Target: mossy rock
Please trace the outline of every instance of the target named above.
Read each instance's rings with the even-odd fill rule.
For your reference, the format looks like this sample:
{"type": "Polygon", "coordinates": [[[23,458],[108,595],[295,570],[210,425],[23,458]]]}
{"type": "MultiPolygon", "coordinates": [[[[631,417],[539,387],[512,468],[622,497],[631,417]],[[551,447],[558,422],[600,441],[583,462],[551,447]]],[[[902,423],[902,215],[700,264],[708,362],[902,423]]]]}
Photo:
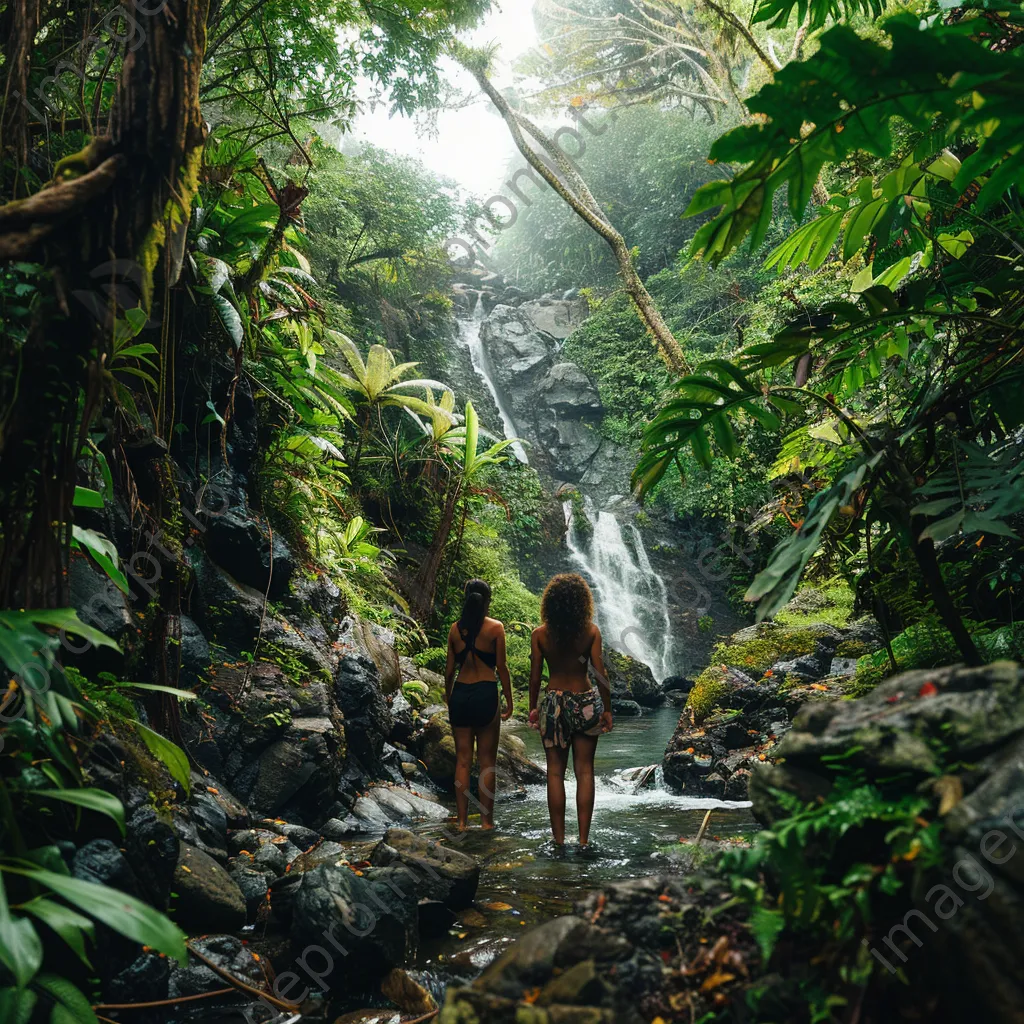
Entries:
{"type": "Polygon", "coordinates": [[[695,680],[685,707],[692,712],[696,722],[701,722],[715,710],[719,702],[729,689],[725,680],[727,674],[718,665],[708,667],[695,680]]]}
{"type": "Polygon", "coordinates": [[[729,665],[756,676],[761,675],[778,662],[814,653],[822,646],[838,640],[838,631],[828,625],[815,623],[804,626],[789,626],[764,622],[740,631],[732,636],[728,643],[716,645],[711,655],[713,663],[729,665]]]}

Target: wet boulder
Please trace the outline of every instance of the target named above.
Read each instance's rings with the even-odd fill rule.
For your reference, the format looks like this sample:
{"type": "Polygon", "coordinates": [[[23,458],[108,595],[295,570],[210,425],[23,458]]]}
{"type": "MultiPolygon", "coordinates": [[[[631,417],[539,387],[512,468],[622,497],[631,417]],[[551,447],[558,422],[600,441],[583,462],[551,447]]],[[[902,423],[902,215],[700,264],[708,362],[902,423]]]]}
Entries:
{"type": "Polygon", "coordinates": [[[335,677],[334,688],[335,696],[345,718],[349,757],[355,760],[370,778],[380,777],[382,768],[380,760],[385,740],[391,729],[390,711],[381,689],[380,673],[374,661],[367,655],[351,652],[340,659],[335,677]]]}
{"type": "MultiPolygon", "coordinates": [[[[454,739],[448,719],[447,709],[438,708],[426,719],[422,731],[413,738],[410,745],[424,765],[431,780],[448,790],[453,788],[456,759],[454,739]]],[[[509,730],[503,729],[500,736],[497,760],[498,790],[497,795],[500,800],[503,792],[518,786],[540,784],[546,781],[546,770],[528,758],[524,741],[509,730]]]]}
{"type": "Polygon", "coordinates": [[[125,854],[135,873],[142,897],[160,909],[166,908],[178,859],[179,841],[171,826],[160,819],[153,807],[145,806],[137,809],[126,823],[125,854]]]}
{"type": "MultiPolygon", "coordinates": [[[[922,817],[942,823],[936,862],[923,866],[888,918],[873,914],[872,929],[879,955],[904,974],[918,1005],[937,995],[947,1020],[972,1015],[984,1020],[1015,1020],[1024,999],[1024,967],[1016,954],[1024,940],[1021,911],[1024,894],[1024,828],[1024,668],[1010,661],[974,668],[959,666],[911,671],[890,678],[861,699],[806,704],[777,748],[783,762],[755,768],[749,784],[755,816],[769,827],[790,812],[777,799],[780,790],[808,803],[828,796],[836,781],[832,758],[841,754],[845,768],[857,771],[869,785],[929,796],[933,805],[922,817]]],[[[892,853],[881,832],[863,828],[846,832],[834,870],[841,873],[848,862],[879,863],[892,853]]]]}
{"type": "Polygon", "coordinates": [[[660,975],[660,969],[652,956],[637,952],[627,940],[595,926],[581,917],[563,916],[539,925],[507,949],[472,984],[459,988],[449,987],[439,1024],[456,1024],[476,1020],[497,1024],[636,1024],[647,1019],[638,1009],[638,998],[652,990],[660,975]]]}
{"type": "MultiPolygon", "coordinates": [[[[586,304],[578,299],[563,299],[544,298],[521,302],[519,309],[532,327],[558,341],[564,341],[582,322],[586,315],[586,304]]],[[[505,295],[517,290],[506,289],[505,295]]]]}
{"type": "Polygon", "coordinates": [[[242,502],[210,518],[205,541],[206,550],[215,562],[239,582],[269,595],[271,599],[279,599],[287,593],[290,579],[295,569],[295,561],[287,545],[279,534],[273,533],[262,519],[251,510],[243,497],[242,502]]]}
{"type": "Polygon", "coordinates": [[[408,875],[418,897],[438,901],[453,910],[460,910],[469,906],[475,897],[480,875],[480,867],[477,861],[471,856],[405,830],[391,828],[373,850],[370,859],[374,866],[402,868],[408,875]]]}
{"type": "Polygon", "coordinates": [[[177,921],[185,928],[200,932],[236,930],[244,925],[246,918],[246,902],[241,892],[226,870],[211,857],[200,850],[183,843],[180,846],[178,862],[174,877],[174,885],[178,898],[173,904],[177,921]]]}
{"type": "Polygon", "coordinates": [[[403,680],[403,674],[398,654],[395,649],[393,632],[383,627],[351,615],[341,625],[340,640],[343,644],[372,661],[378,673],[380,692],[387,696],[398,691],[403,680]]]}
{"type": "Polygon", "coordinates": [[[612,702],[612,707],[613,715],[619,717],[639,717],[643,715],[643,710],[637,702],[630,700],[621,700],[613,697],[612,702]]]}
{"type": "Polygon", "coordinates": [[[358,875],[346,866],[326,864],[301,874],[292,901],[291,935],[294,949],[302,951],[313,945],[324,952],[315,959],[317,976],[322,985],[332,986],[340,980],[358,978],[360,982],[381,977],[404,962],[415,946],[417,924],[416,897],[402,888],[403,875],[387,868],[375,869],[373,879],[358,875]]]}
{"type": "MultiPolygon", "coordinates": [[[[220,934],[209,934],[191,941],[194,948],[185,966],[172,965],[167,988],[168,998],[175,999],[196,996],[227,987],[222,971],[256,991],[268,991],[267,980],[263,968],[251,949],[235,936],[220,934]]],[[[261,1021],[269,1019],[270,1014],[263,1014],[261,1006],[253,1001],[253,997],[239,989],[236,994],[219,997],[216,1001],[202,1000],[182,1004],[174,1011],[173,1021],[211,1021],[208,1013],[211,1002],[217,1007],[217,1020],[240,1018],[261,1021]],[[245,1013],[246,1008],[253,1008],[256,1012],[255,1017],[245,1013]]]]}
{"type": "Polygon", "coordinates": [[[655,679],[649,667],[643,663],[607,646],[604,653],[606,671],[614,700],[624,700],[633,701],[644,707],[652,707],[660,705],[664,699],[664,689],[655,679]]]}

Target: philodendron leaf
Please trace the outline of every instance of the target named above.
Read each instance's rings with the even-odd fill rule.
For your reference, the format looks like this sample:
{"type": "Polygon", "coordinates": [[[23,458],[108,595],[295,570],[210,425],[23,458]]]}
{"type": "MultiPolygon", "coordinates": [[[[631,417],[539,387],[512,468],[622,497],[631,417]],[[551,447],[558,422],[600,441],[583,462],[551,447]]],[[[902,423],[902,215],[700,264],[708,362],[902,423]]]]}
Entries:
{"type": "Polygon", "coordinates": [[[0,961],[10,972],[18,988],[23,988],[30,982],[42,965],[43,950],[41,941],[31,921],[23,917],[16,917],[12,915],[2,877],[0,877],[0,961]]]}

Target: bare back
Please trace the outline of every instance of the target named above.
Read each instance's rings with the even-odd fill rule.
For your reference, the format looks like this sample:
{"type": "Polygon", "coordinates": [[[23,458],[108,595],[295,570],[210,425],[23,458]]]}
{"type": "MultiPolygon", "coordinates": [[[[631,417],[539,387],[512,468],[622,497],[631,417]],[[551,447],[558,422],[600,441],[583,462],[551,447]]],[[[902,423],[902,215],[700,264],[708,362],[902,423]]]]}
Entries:
{"type": "Polygon", "coordinates": [[[449,646],[454,663],[457,667],[457,678],[459,682],[470,683],[495,680],[497,673],[497,667],[488,664],[478,656],[477,651],[493,655],[500,665],[504,662],[505,640],[504,627],[500,621],[490,617],[486,617],[475,639],[473,646],[463,658],[463,653],[467,646],[466,640],[461,634],[457,623],[452,625],[449,636],[449,646]]]}
{"type": "Polygon", "coordinates": [[[583,692],[589,689],[588,668],[592,659],[599,671],[603,673],[603,666],[596,663],[601,658],[600,631],[596,625],[591,624],[571,643],[558,643],[554,641],[546,625],[542,625],[533,631],[531,639],[533,662],[539,666],[539,658],[547,662],[549,675],[548,689],[583,692]]]}

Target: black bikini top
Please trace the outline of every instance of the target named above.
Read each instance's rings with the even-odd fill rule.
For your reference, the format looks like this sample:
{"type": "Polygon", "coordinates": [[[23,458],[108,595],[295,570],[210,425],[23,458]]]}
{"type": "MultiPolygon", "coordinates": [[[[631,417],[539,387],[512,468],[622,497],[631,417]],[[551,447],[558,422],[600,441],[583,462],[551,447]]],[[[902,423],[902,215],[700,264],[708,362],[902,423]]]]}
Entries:
{"type": "Polygon", "coordinates": [[[463,665],[467,657],[470,652],[481,661],[492,669],[496,667],[497,659],[497,655],[496,651],[481,651],[475,645],[475,641],[469,642],[465,636],[461,636],[466,646],[460,651],[454,653],[455,660],[458,665],[463,665]]]}

